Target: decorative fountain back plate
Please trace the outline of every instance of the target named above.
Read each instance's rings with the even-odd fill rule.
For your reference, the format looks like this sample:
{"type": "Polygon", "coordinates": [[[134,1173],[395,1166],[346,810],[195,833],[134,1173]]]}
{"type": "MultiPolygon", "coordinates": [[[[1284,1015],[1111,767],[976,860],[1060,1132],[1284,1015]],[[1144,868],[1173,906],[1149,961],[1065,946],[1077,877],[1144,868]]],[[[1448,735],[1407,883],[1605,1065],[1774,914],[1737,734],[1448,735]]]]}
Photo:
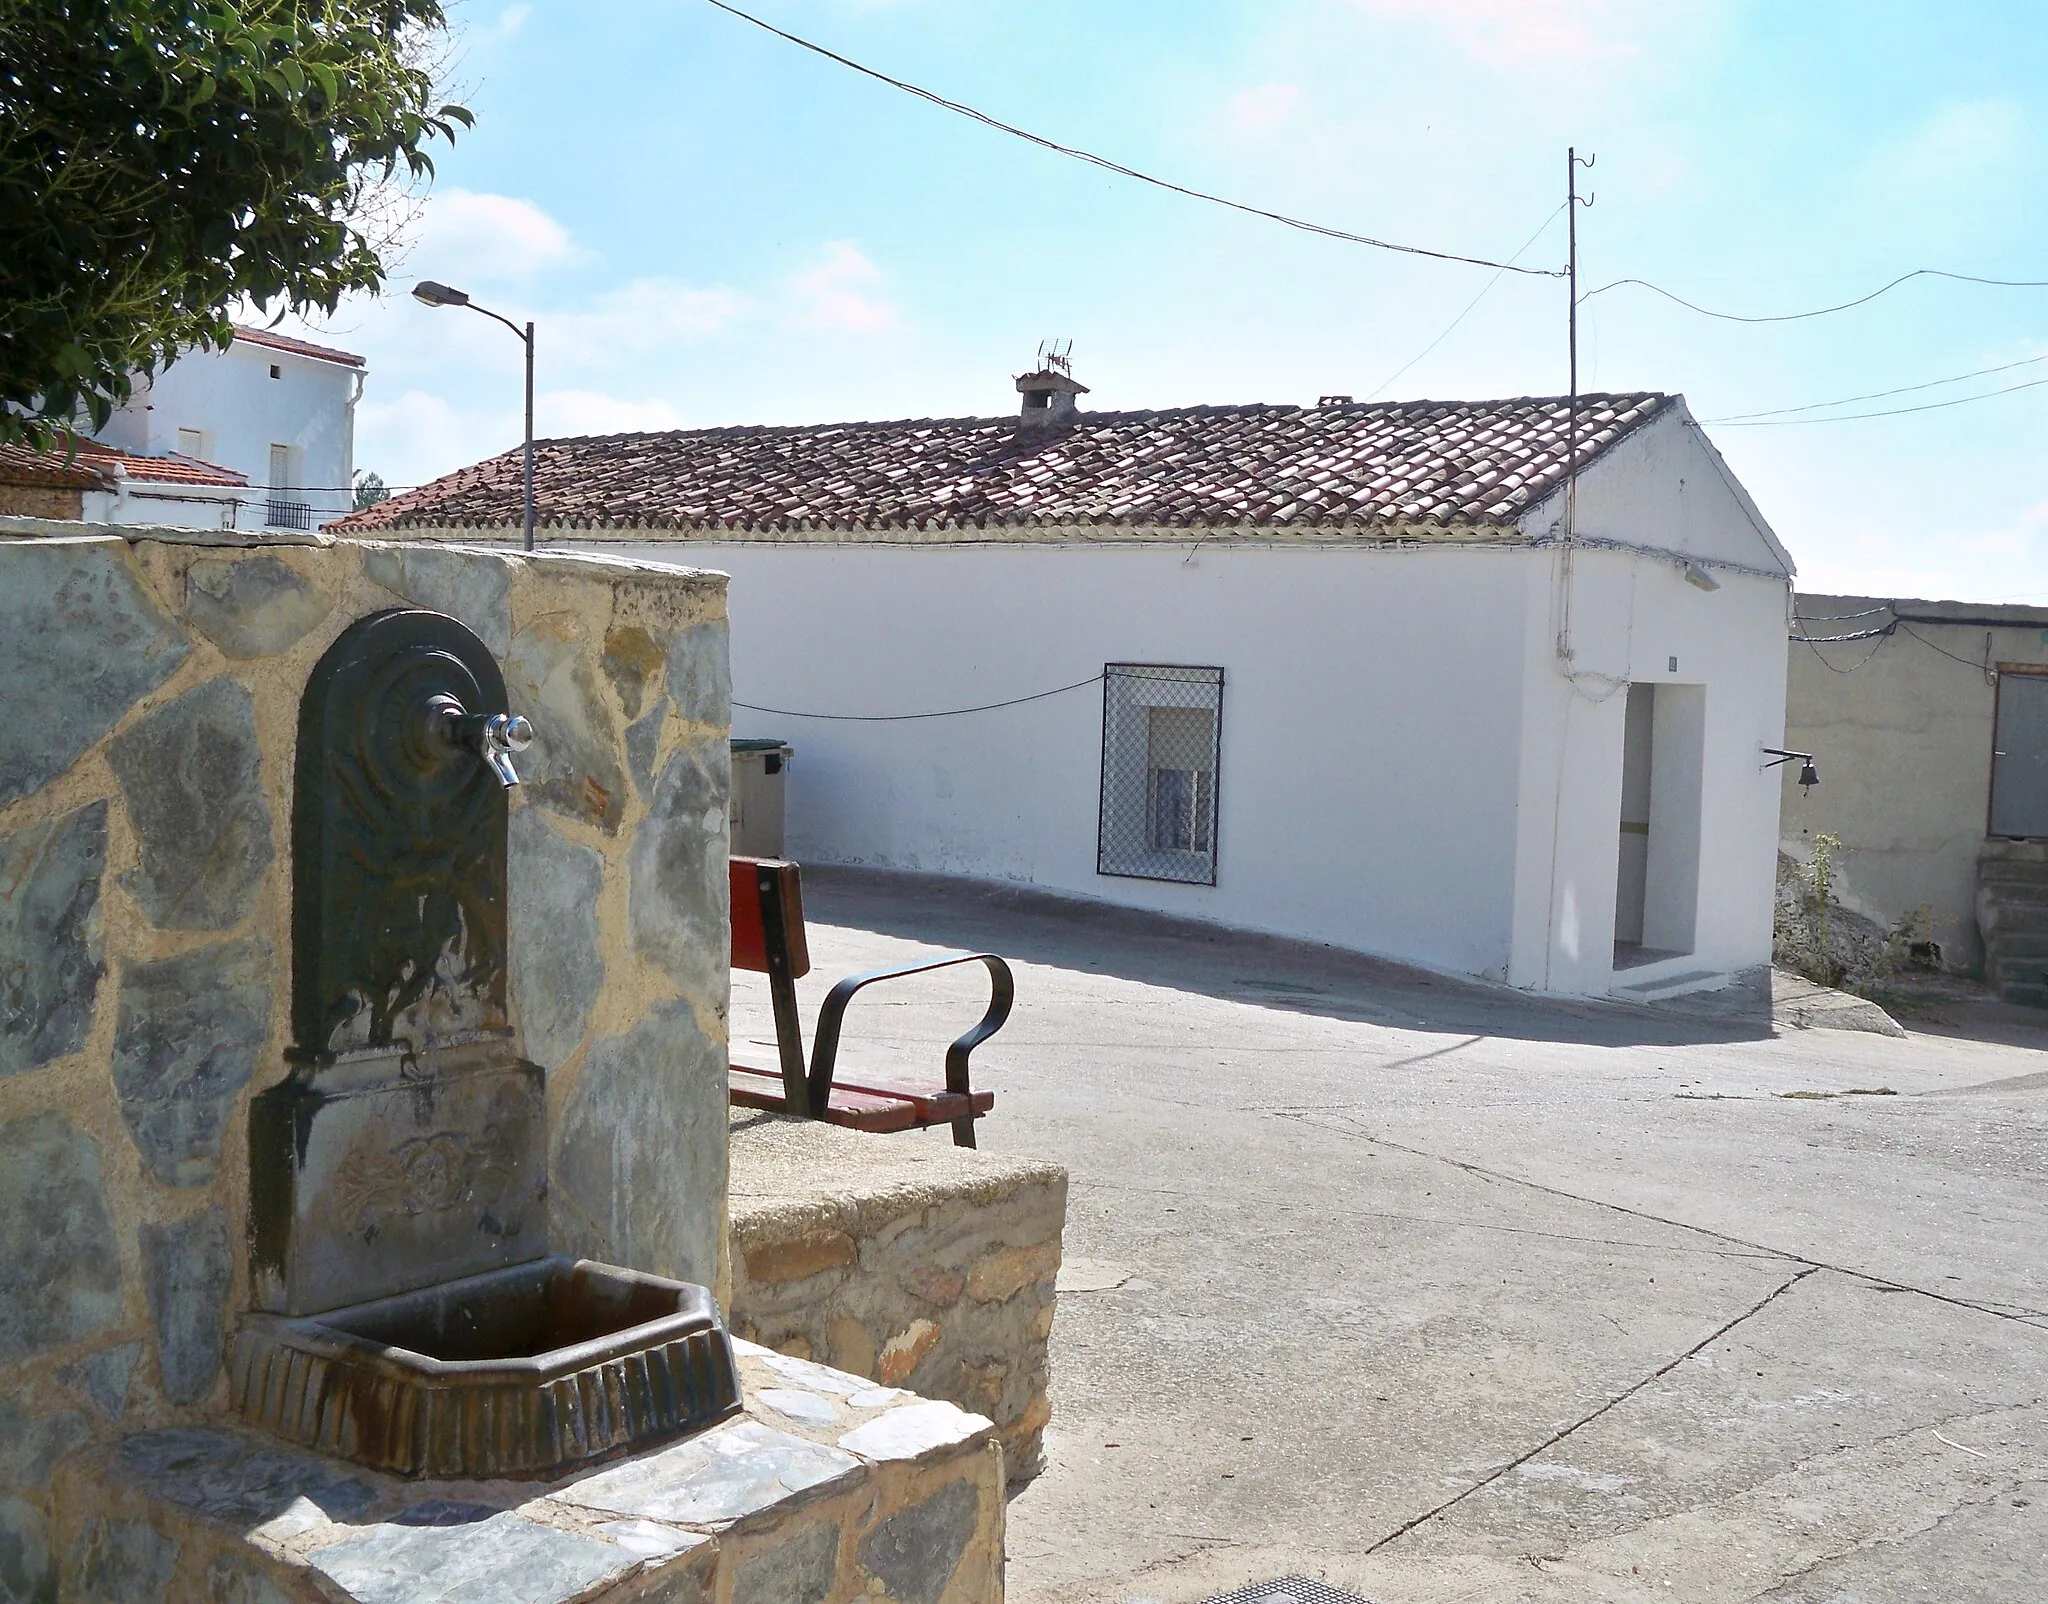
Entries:
{"type": "Polygon", "coordinates": [[[545,1070],[521,1056],[507,1007],[507,799],[518,736],[499,669],[480,640],[456,620],[431,612],[395,609],[353,624],[316,665],[301,702],[294,819],[293,1071],[251,1105],[251,1249],[254,1303],[236,1336],[230,1370],[237,1409],[278,1434],[382,1469],[443,1477],[549,1475],[591,1458],[707,1425],[739,1409],[737,1371],[717,1308],[704,1288],[588,1262],[547,1257],[545,1070]]]}

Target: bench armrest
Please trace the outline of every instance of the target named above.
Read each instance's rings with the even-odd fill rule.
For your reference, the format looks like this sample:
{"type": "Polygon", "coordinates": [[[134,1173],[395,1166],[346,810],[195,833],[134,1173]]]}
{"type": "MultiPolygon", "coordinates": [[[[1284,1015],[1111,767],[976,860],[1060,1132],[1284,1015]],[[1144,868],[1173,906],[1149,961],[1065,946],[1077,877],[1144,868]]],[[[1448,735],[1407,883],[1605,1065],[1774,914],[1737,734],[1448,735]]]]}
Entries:
{"type": "MultiPolygon", "coordinates": [[[[1006,960],[992,953],[957,952],[919,961],[860,973],[839,981],[825,999],[818,1017],[808,1081],[809,1104],[812,1117],[823,1118],[830,1100],[843,1017],[854,995],[871,984],[979,961],[988,968],[991,984],[991,1000],[981,1020],[951,1044],[945,1056],[947,1091],[970,1094],[969,1057],[972,1050],[997,1032],[1008,1019],[1014,1000],[1014,981],[1006,960]]],[[[974,1146],[971,1117],[954,1122],[955,1140],[961,1145],[974,1146]]]]}

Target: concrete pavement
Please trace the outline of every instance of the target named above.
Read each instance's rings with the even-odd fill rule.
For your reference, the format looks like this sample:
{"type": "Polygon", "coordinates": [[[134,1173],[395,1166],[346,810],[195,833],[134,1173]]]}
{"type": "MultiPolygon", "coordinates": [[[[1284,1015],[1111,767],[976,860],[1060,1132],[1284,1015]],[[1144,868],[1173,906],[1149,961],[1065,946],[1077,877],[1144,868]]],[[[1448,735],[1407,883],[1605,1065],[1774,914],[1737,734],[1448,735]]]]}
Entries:
{"type": "MultiPolygon", "coordinates": [[[[2048,1101],[2048,1019],[2011,1012],[1969,1022],[1987,1041],[1912,1023],[1904,1039],[1827,1028],[1773,1034],[1766,1018],[1543,1002],[1344,954],[955,882],[811,869],[812,1007],[839,974],[934,947],[984,946],[1014,959],[1019,1001],[1011,1026],[977,1057],[999,1100],[984,1146],[1064,1162],[1073,1176],[1045,1473],[1010,1505],[1010,1593],[1018,1601],[1189,1600],[1287,1573],[1315,1575],[1383,1604],[1662,1599],[1700,1604],[2033,1601],[2048,1594],[2048,1218],[2039,1183],[2048,1101]]],[[[848,1018],[848,1066],[928,1060],[979,1011],[964,971],[865,993],[848,1018]]],[[[765,998],[749,983],[736,990],[735,1036],[768,1038],[765,998]]]]}

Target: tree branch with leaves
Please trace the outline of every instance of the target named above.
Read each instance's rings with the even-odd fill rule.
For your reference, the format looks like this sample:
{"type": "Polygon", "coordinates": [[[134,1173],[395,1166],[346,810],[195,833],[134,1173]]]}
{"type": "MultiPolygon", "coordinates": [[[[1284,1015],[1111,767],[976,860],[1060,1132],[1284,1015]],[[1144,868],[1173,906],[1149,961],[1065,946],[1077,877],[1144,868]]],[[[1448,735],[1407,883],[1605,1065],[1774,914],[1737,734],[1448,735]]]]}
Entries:
{"type": "Polygon", "coordinates": [[[439,103],[429,53],[448,25],[440,0],[0,0],[0,438],[49,444],[67,424],[102,428],[133,386],[192,346],[224,347],[232,338],[231,309],[245,302],[281,312],[334,311],[344,294],[381,287],[388,244],[374,230],[378,196],[392,185],[431,178],[429,146],[473,122],[465,107],[439,103]]]}

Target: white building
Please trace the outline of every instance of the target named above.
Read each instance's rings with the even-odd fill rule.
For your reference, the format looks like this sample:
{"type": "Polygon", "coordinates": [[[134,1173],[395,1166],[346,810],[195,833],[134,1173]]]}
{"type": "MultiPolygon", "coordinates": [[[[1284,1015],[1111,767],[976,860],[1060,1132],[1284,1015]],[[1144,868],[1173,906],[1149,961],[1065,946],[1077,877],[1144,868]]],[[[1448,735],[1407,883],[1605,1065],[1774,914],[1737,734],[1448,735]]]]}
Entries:
{"type": "Polygon", "coordinates": [[[118,523],[166,524],[185,527],[313,530],[352,509],[354,413],[366,372],[362,357],[264,330],[240,327],[226,350],[191,349],[150,380],[138,380],[132,397],[91,440],[80,440],[75,451],[32,453],[13,448],[0,452],[0,511],[118,523]]]}
{"type": "MultiPolygon", "coordinates": [[[[539,447],[539,521],[554,542],[729,571],[736,734],[789,739],[788,852],[798,860],[886,866],[1003,880],[1337,945],[1549,992],[1649,997],[1712,984],[1769,960],[1780,788],[1763,749],[1782,745],[1789,557],[1677,396],[1635,394],[1561,399],[1079,413],[1071,379],[1048,373],[1020,378],[1021,417],[796,428],[748,428],[551,441],[539,447]],[[1575,517],[1566,459],[1578,439],[1575,517]]],[[[517,537],[517,452],[360,514],[354,526],[460,541],[517,537]]]]}

